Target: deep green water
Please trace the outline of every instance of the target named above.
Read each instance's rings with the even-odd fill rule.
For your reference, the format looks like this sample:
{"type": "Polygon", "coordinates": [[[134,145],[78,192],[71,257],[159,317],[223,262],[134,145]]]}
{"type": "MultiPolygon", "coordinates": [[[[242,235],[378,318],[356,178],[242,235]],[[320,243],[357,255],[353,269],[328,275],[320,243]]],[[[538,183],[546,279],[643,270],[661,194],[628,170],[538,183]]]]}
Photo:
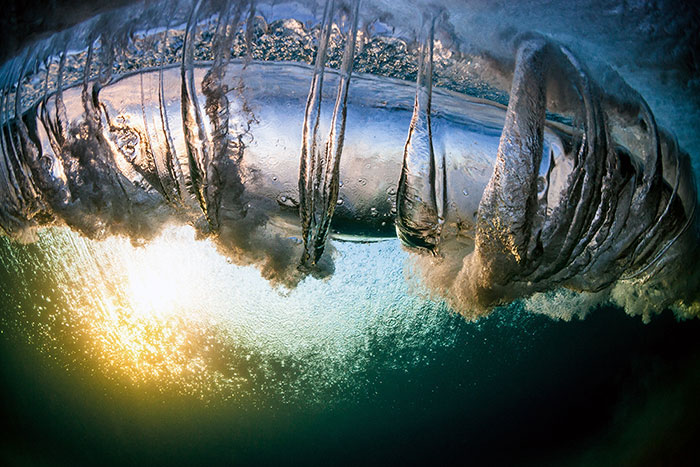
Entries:
{"type": "Polygon", "coordinates": [[[679,322],[667,311],[646,324],[618,309],[604,307],[591,312],[586,319],[564,322],[524,312],[518,303],[471,324],[438,304],[418,299],[399,304],[396,313],[384,313],[382,297],[372,299],[378,307],[366,312],[380,317],[358,326],[359,317],[337,308],[339,326],[355,327],[363,343],[349,349],[339,346],[356,338],[318,328],[316,336],[328,331],[329,341],[311,350],[265,353],[265,346],[234,345],[223,338],[215,348],[219,359],[207,360],[202,373],[224,373],[232,361],[246,382],[238,392],[230,386],[215,387],[205,379],[195,392],[172,378],[128,379],[89,352],[92,345],[71,320],[52,270],[42,245],[17,246],[2,239],[0,367],[0,419],[4,429],[0,450],[3,465],[70,465],[355,464],[429,464],[434,461],[474,465],[693,465],[700,426],[700,323],[696,320],[679,322]]]}

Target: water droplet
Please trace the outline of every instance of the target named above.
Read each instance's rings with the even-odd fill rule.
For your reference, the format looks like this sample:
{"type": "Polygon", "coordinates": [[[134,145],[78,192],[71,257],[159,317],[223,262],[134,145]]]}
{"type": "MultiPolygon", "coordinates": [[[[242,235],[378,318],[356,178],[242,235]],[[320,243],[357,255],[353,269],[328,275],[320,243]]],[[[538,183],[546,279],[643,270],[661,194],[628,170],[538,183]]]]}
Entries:
{"type": "Polygon", "coordinates": [[[362,186],[366,186],[367,182],[365,179],[360,178],[359,180],[358,178],[358,183],[362,186]]]}
{"type": "Polygon", "coordinates": [[[343,181],[339,181],[339,187],[343,187],[344,184],[343,181]]]}
{"type": "Polygon", "coordinates": [[[376,208],[372,207],[370,210],[370,213],[372,217],[376,217],[378,216],[378,212],[376,208]]]}
{"type": "Polygon", "coordinates": [[[387,189],[387,194],[392,195],[392,196],[396,194],[396,189],[392,186],[387,189]]]}
{"type": "Polygon", "coordinates": [[[277,176],[273,176],[272,179],[273,181],[277,181],[277,176]]]}
{"type": "Polygon", "coordinates": [[[343,205],[344,202],[342,198],[339,198],[336,203],[336,205],[340,206],[343,205]]]}
{"type": "Polygon", "coordinates": [[[469,194],[467,190],[465,188],[462,192],[464,196],[468,196],[469,194]]]}

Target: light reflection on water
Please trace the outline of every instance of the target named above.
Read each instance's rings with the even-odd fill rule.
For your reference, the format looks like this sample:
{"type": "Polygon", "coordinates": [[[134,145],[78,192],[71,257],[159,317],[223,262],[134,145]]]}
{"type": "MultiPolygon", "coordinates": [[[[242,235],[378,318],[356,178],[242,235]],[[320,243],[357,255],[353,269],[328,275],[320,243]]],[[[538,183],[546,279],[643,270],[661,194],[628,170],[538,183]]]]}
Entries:
{"type": "Polygon", "coordinates": [[[125,238],[91,242],[65,230],[44,231],[36,245],[19,245],[0,239],[0,371],[7,420],[27,420],[0,456],[16,456],[17,464],[92,464],[102,457],[120,465],[154,457],[169,465],[250,463],[265,464],[288,463],[290,458],[321,463],[332,457],[358,466],[370,455],[380,464],[429,458],[437,448],[461,463],[468,452],[477,464],[512,465],[529,456],[538,458],[532,465],[554,465],[551,455],[585,455],[578,465],[621,465],[627,458],[651,459],[657,446],[691,446],[697,419],[693,405],[698,386],[697,320],[680,324],[667,312],[648,325],[615,309],[600,309],[584,320],[560,323],[510,305],[473,324],[410,289],[404,277],[405,256],[395,243],[338,244],[338,273],[329,281],[308,280],[293,291],[275,291],[254,270],[230,265],[207,242],[196,241],[190,228],[171,228],[145,247],[134,247],[125,238]],[[548,439],[540,453],[531,451],[548,439]]]}
{"type": "Polygon", "coordinates": [[[39,242],[30,248],[38,257],[32,259],[23,246],[7,245],[15,253],[4,258],[5,267],[15,273],[15,290],[22,287],[30,297],[25,307],[33,308],[20,325],[33,328],[41,323],[34,334],[22,329],[23,334],[32,335],[45,352],[74,353],[74,364],[88,357],[109,377],[134,385],[148,385],[205,399],[236,399],[256,393],[272,393],[284,400],[302,397],[307,401],[321,397],[328,399],[328,388],[363,385],[356,375],[381,358],[382,365],[410,368],[430,358],[430,349],[454,345],[456,317],[442,305],[426,299],[404,280],[405,256],[396,242],[365,244],[337,243],[338,270],[330,280],[307,279],[296,290],[275,289],[252,268],[232,265],[207,241],[195,240],[194,230],[188,227],[169,227],[156,239],[142,246],[133,246],[128,239],[114,237],[99,241],[87,240],[67,230],[53,229],[41,233],[39,242]],[[32,268],[40,268],[51,286],[27,283],[32,268]],[[381,348],[382,356],[374,355],[381,348]]]}

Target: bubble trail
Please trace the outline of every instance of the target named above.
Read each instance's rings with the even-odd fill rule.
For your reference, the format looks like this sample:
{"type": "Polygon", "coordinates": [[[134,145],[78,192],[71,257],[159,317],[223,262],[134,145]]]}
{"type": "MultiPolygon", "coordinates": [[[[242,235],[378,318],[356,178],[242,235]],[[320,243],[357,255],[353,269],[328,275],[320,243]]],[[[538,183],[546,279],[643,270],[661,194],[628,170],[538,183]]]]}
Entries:
{"type": "Polygon", "coordinates": [[[333,0],[328,0],[324,14],[324,24],[317,54],[315,67],[306,107],[303,131],[299,181],[300,209],[304,247],[301,263],[304,267],[313,266],[318,262],[324,250],[330,229],[331,222],[338,199],[340,162],[345,134],[347,113],[347,100],[353,66],[358,22],[359,0],[352,1],[350,9],[344,49],[336,97],[328,135],[320,150],[318,136],[322,99],[322,89],[328,43],[332,29],[335,5],[333,0]]]}
{"type": "Polygon", "coordinates": [[[431,110],[433,70],[434,27],[435,18],[426,19],[422,33],[413,113],[405,146],[401,173],[398,185],[396,231],[403,244],[412,248],[421,249],[436,253],[445,216],[444,211],[444,161],[441,165],[436,164],[431,125],[431,110]]]}
{"type": "Polygon", "coordinates": [[[201,110],[198,103],[193,69],[194,65],[194,32],[197,22],[197,17],[203,0],[199,0],[193,4],[185,31],[181,69],[181,107],[183,131],[185,139],[189,172],[189,184],[191,192],[195,195],[204,214],[212,230],[216,230],[216,221],[210,210],[210,205],[207,195],[208,182],[206,172],[210,159],[210,142],[206,130],[203,125],[201,110]]]}
{"type": "MultiPolygon", "coordinates": [[[[160,124],[154,119],[154,137],[163,143],[159,147],[163,148],[156,156],[160,162],[157,166],[159,170],[159,177],[166,193],[166,197],[172,205],[181,205],[183,201],[183,194],[186,190],[185,182],[181,167],[175,150],[175,146],[169,122],[165,96],[164,68],[166,63],[166,54],[170,28],[168,23],[163,33],[159,54],[158,75],[158,116],[160,120],[160,124]],[[160,135],[155,129],[160,127],[160,135]]],[[[144,98],[141,107],[145,106],[144,98]]]]}
{"type": "Polygon", "coordinates": [[[235,216],[242,217],[244,211],[240,198],[243,188],[239,167],[244,151],[243,135],[246,131],[237,127],[230,117],[230,104],[227,94],[230,84],[236,80],[226,79],[227,67],[230,60],[230,51],[246,2],[240,2],[233,5],[225,3],[220,11],[213,42],[213,62],[200,86],[205,97],[205,110],[212,128],[211,143],[211,156],[204,167],[206,180],[206,194],[209,226],[215,231],[219,229],[222,200],[222,189],[226,184],[229,188],[229,204],[236,206],[229,211],[235,216]]]}

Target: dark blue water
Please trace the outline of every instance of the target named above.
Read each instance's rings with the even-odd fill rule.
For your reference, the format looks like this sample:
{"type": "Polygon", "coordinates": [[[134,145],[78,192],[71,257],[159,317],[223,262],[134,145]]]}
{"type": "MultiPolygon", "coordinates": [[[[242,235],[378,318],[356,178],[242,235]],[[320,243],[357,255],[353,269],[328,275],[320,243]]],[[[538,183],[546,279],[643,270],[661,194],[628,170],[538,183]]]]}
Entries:
{"type": "MultiPolygon", "coordinates": [[[[39,269],[20,279],[4,267],[1,272],[3,333],[0,337],[0,416],[4,430],[0,451],[6,465],[138,465],[355,464],[430,464],[437,462],[477,465],[692,465],[695,457],[695,440],[700,424],[697,396],[700,388],[700,324],[697,320],[678,322],[669,311],[646,324],[613,308],[599,308],[582,321],[562,322],[522,312],[515,304],[473,324],[451,313],[444,326],[420,343],[396,351],[390,338],[378,338],[365,347],[373,362],[352,374],[353,379],[304,399],[304,385],[293,387],[294,374],[289,374],[289,390],[302,391],[291,400],[274,391],[285,391],[285,372],[278,369],[261,375],[255,386],[261,391],[235,400],[192,397],[153,384],[139,385],[106,377],[97,365],[73,351],[86,344],[64,332],[55,351],[49,353],[31,330],[42,319],[26,309],[32,298],[11,285],[31,290],[51,282],[39,269]],[[263,380],[272,376],[277,379],[274,386],[263,380]],[[440,347],[432,344],[442,339],[449,343],[440,347]]],[[[29,255],[31,247],[21,247],[22,254],[29,255]]]]}
{"type": "MultiPolygon", "coordinates": [[[[526,313],[518,303],[471,324],[437,304],[398,305],[397,332],[383,321],[377,331],[367,330],[362,346],[338,363],[307,353],[292,361],[258,354],[232,344],[216,342],[210,363],[224,372],[234,365],[250,382],[237,397],[225,398],[220,391],[192,393],[163,380],[134,381],[123,375],[119,363],[110,371],[90,352],[94,345],[70,320],[70,306],[40,245],[18,246],[0,238],[0,465],[441,465],[490,465],[667,466],[700,465],[696,439],[700,431],[700,321],[679,322],[668,310],[646,324],[616,308],[600,307],[584,319],[565,322],[526,313]],[[426,325],[428,330],[407,343],[401,316],[414,321],[406,329],[415,330],[416,315],[429,317],[444,314],[426,325]]],[[[575,42],[583,38],[599,45],[602,56],[628,72],[646,91],[655,87],[633,71],[649,66],[663,75],[659,91],[645,95],[668,127],[682,114],[686,121],[675,127],[683,142],[696,148],[697,92],[697,62],[692,52],[694,15],[658,6],[669,2],[625,2],[619,13],[567,3],[535,2],[523,5],[503,27],[538,28],[575,42]],[[627,8],[641,11],[639,20],[626,18],[627,8]]],[[[60,29],[92,15],[94,11],[51,7],[42,19],[30,1],[5,15],[11,29],[0,45],[1,56],[12,56],[30,34],[60,29]]],[[[474,1],[485,13],[467,18],[493,18],[485,26],[470,21],[474,36],[505,19],[500,12],[513,6],[474,1]]]]}

